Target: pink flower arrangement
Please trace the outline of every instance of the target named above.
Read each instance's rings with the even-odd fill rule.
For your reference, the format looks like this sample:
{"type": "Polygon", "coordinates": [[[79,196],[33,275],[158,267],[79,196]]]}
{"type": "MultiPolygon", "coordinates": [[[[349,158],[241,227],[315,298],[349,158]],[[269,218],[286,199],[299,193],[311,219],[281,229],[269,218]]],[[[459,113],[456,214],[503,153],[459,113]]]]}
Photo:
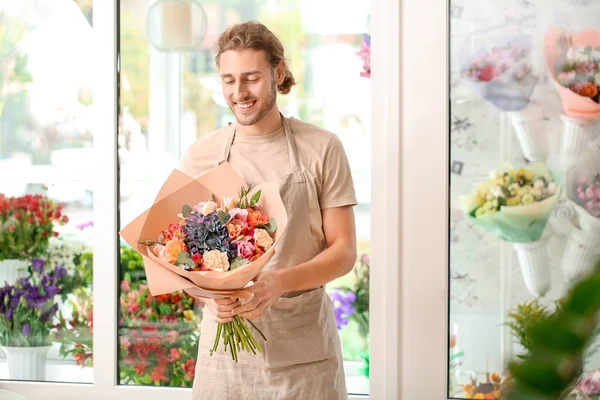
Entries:
{"type": "Polygon", "coordinates": [[[600,218],[600,174],[598,174],[593,177],[586,177],[581,179],[578,183],[576,190],[577,198],[574,200],[580,205],[592,216],[596,218],[600,218]]]}
{"type": "MultiPolygon", "coordinates": [[[[478,57],[477,56],[469,66],[464,73],[466,77],[474,81],[488,82],[503,75],[508,71],[512,69],[528,55],[528,51],[518,45],[508,44],[500,47],[493,47],[490,51],[481,53],[478,57]]],[[[529,68],[525,65],[521,65],[513,71],[514,78],[518,81],[523,80],[530,72],[529,68]]]]}
{"type": "Polygon", "coordinates": [[[600,47],[584,46],[573,46],[570,38],[564,36],[559,40],[560,56],[555,66],[557,72],[556,79],[560,85],[581,96],[592,99],[596,103],[600,102],[599,98],[600,78],[600,47]]]}

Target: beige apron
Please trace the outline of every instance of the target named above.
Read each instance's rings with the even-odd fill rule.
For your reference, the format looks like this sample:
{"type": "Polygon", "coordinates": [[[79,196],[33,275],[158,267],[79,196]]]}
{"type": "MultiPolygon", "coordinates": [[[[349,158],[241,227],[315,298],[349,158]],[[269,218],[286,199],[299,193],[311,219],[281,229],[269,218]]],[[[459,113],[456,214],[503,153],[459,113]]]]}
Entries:
{"type": "MultiPolygon", "coordinates": [[[[332,400],[347,399],[341,347],[334,316],[332,303],[322,287],[308,292],[286,294],[259,318],[253,321],[266,336],[266,342],[254,331],[255,336],[263,349],[263,353],[255,355],[240,352],[238,364],[233,361],[229,352],[223,353],[222,346],[211,357],[209,351],[213,343],[217,327],[207,307],[201,326],[201,333],[192,400],[225,400],[234,399],[263,400],[305,399],[332,400]]],[[[325,245],[310,234],[307,182],[300,165],[296,147],[287,119],[282,116],[288,151],[291,173],[280,180],[280,193],[288,214],[288,224],[277,245],[275,255],[264,269],[289,268],[310,260],[324,249],[325,245]]],[[[223,161],[227,160],[235,134],[233,130],[225,149],[223,161]]]]}

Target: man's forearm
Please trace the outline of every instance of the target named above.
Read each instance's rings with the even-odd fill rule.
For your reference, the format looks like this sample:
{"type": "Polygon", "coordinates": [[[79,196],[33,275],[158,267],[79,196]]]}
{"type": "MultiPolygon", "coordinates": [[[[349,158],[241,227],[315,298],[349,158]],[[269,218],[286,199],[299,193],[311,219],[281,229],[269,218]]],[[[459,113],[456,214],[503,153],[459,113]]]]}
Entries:
{"type": "Polygon", "coordinates": [[[283,285],[284,293],[307,290],[322,286],[329,282],[346,274],[352,270],[356,257],[356,249],[354,244],[340,241],[329,247],[309,261],[299,265],[290,268],[286,268],[276,271],[280,277],[283,285]]]}

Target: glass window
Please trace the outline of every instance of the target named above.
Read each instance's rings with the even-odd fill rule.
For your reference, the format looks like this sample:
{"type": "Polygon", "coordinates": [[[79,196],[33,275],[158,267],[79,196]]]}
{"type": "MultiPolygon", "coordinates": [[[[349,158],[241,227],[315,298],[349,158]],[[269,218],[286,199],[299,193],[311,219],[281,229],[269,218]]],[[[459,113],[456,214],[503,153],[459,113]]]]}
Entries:
{"type": "Polygon", "coordinates": [[[91,40],[91,1],[42,3],[37,2],[3,3],[0,7],[0,310],[0,379],[85,383],[92,383],[92,269],[93,251],[91,238],[93,183],[91,175],[84,172],[90,167],[92,95],[91,40]]]}
{"type": "MultiPolygon", "coordinates": [[[[336,133],[343,143],[351,165],[359,203],[355,209],[359,247],[355,272],[329,285],[327,289],[334,298],[339,319],[349,393],[368,394],[369,355],[368,342],[368,278],[370,239],[370,197],[371,85],[361,53],[368,55],[369,2],[354,2],[343,19],[331,20],[318,4],[312,1],[274,1],[266,3],[211,1],[202,3],[207,23],[207,36],[194,52],[161,52],[147,42],[147,23],[149,7],[145,3],[123,0],[120,4],[120,42],[121,78],[119,132],[120,179],[120,226],[124,226],[152,203],[159,188],[189,145],[233,119],[232,115],[223,98],[211,46],[225,27],[237,22],[256,19],[268,26],[283,42],[291,68],[298,83],[287,96],[279,96],[280,109],[285,116],[293,116],[336,133]]],[[[121,383],[131,385],[158,384],[164,386],[190,386],[192,377],[178,375],[174,381],[169,371],[158,367],[161,360],[138,355],[132,348],[136,331],[145,327],[138,317],[142,312],[134,304],[150,298],[144,288],[143,273],[135,280],[127,268],[141,272],[140,259],[123,262],[123,254],[131,255],[123,244],[121,266],[121,350],[119,362],[121,383]]],[[[161,303],[173,304],[173,295],[181,305],[176,323],[186,327],[179,349],[189,355],[181,358],[173,369],[189,371],[187,363],[193,363],[199,333],[190,328],[199,321],[186,321],[187,310],[193,310],[196,318],[201,318],[194,305],[182,294],[172,294],[170,298],[148,300],[158,311],[153,314],[154,318],[161,318],[161,303]]],[[[165,339],[171,330],[162,328],[152,334],[165,339]]],[[[171,352],[172,343],[161,339],[165,351],[171,352]]],[[[155,37],[156,32],[150,32],[149,37],[155,37]]]]}
{"type": "MultiPolygon", "coordinates": [[[[600,110],[598,95],[600,84],[600,44],[598,40],[600,8],[595,1],[508,1],[486,2],[452,1],[450,7],[450,140],[450,325],[449,396],[455,398],[475,398],[502,389],[506,382],[503,374],[508,363],[529,352],[528,328],[541,316],[553,313],[568,288],[591,267],[599,248],[600,155],[598,149],[600,110]]],[[[600,355],[594,345],[585,356],[584,374],[600,367],[600,355]]]]}

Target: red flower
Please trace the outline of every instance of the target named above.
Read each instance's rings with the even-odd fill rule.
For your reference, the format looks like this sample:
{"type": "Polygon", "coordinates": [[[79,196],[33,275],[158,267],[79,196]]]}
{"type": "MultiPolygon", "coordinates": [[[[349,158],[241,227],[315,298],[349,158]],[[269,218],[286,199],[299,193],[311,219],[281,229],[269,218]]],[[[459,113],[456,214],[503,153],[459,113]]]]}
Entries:
{"type": "Polygon", "coordinates": [[[164,375],[165,369],[164,367],[157,366],[159,367],[154,368],[153,372],[150,377],[151,380],[156,383],[160,383],[162,381],[166,381],[167,379],[168,378],[164,375]]]}
{"type": "Polygon", "coordinates": [[[182,369],[186,372],[186,376],[185,374],[186,379],[190,380],[194,378],[195,370],[195,366],[196,362],[192,359],[188,359],[185,364],[182,365],[182,369]]]}
{"type": "Polygon", "coordinates": [[[494,72],[494,67],[492,65],[488,65],[481,71],[480,76],[480,80],[486,82],[490,81],[494,78],[495,70],[494,72]]]}
{"type": "Polygon", "coordinates": [[[59,236],[59,233],[57,232],[53,232],[53,236],[55,237],[59,236]]]}
{"type": "Polygon", "coordinates": [[[147,367],[146,363],[143,361],[140,363],[135,364],[135,369],[137,374],[141,376],[145,371],[147,367]]]}
{"type": "Polygon", "coordinates": [[[172,297],[171,299],[171,303],[174,304],[176,304],[180,302],[181,300],[181,295],[179,293],[175,293],[172,297]]]}
{"type": "Polygon", "coordinates": [[[170,361],[172,362],[180,359],[180,353],[178,349],[176,348],[172,348],[170,351],[170,361]]]}

